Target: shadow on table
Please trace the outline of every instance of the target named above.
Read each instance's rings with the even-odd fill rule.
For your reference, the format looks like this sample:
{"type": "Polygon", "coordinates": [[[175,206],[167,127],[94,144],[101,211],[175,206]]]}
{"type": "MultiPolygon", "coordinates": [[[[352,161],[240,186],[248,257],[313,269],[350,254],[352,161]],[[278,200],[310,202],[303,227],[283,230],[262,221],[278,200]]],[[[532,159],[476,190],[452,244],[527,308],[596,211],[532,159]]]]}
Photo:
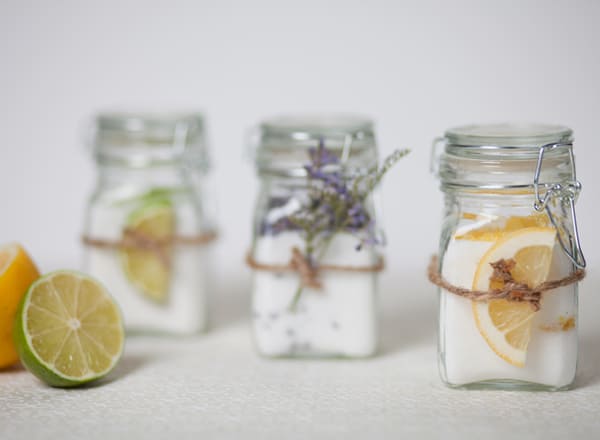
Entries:
{"type": "Polygon", "coordinates": [[[591,386],[600,383],[600,335],[595,332],[582,335],[579,342],[579,352],[578,373],[575,384],[576,388],[591,386]]]}
{"type": "Polygon", "coordinates": [[[0,368],[0,374],[5,373],[14,373],[19,372],[24,370],[24,368],[20,363],[16,363],[16,364],[5,367],[0,368]]]}
{"type": "Polygon", "coordinates": [[[79,389],[83,389],[94,388],[116,382],[134,373],[143,367],[151,363],[157,356],[153,354],[129,354],[125,353],[112,372],[106,377],[96,382],[90,383],[79,389]]]}
{"type": "Polygon", "coordinates": [[[209,332],[217,331],[244,321],[247,321],[250,315],[250,280],[249,276],[240,276],[232,275],[230,276],[224,276],[220,282],[216,283],[209,298],[208,317],[209,315],[209,332]]]}
{"type": "Polygon", "coordinates": [[[120,377],[130,374],[151,363],[157,356],[153,354],[126,354],[121,360],[113,372],[120,377]]]}
{"type": "Polygon", "coordinates": [[[407,299],[396,298],[390,305],[390,301],[382,302],[381,352],[383,356],[411,347],[429,344],[436,344],[437,305],[430,290],[421,292],[422,288],[408,292],[401,289],[395,292],[385,292],[394,295],[401,295],[407,299]],[[423,300],[414,301],[415,297],[426,298],[430,297],[431,301],[423,300]]]}

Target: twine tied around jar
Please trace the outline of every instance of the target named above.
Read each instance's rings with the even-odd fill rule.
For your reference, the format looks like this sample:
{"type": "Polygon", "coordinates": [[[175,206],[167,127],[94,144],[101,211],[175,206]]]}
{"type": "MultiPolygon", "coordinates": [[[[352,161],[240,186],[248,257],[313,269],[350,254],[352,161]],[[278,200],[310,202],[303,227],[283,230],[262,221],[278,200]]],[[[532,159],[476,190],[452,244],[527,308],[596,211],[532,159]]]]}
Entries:
{"type": "Polygon", "coordinates": [[[112,240],[95,238],[87,235],[82,235],[82,242],[87,246],[106,249],[131,250],[140,250],[153,252],[165,267],[170,267],[171,261],[169,250],[173,245],[185,245],[194,246],[205,245],[213,241],[217,238],[217,233],[213,231],[204,232],[197,235],[185,236],[174,235],[169,237],[159,239],[129,228],[125,228],[123,232],[123,237],[119,240],[112,240]]]}
{"type": "Polygon", "coordinates": [[[301,252],[299,248],[293,247],[291,251],[291,255],[289,263],[285,264],[267,264],[256,261],[251,252],[247,252],[246,259],[247,265],[254,270],[276,272],[293,272],[299,274],[302,287],[312,288],[317,290],[322,288],[322,284],[319,278],[319,272],[324,271],[357,272],[365,273],[372,272],[381,272],[385,267],[384,257],[380,256],[375,264],[368,266],[334,265],[336,264],[313,264],[308,257],[301,252]]]}
{"type": "Polygon", "coordinates": [[[542,293],[561,287],[567,286],[580,281],[585,277],[586,273],[584,269],[578,269],[563,278],[556,280],[546,281],[535,287],[531,288],[525,284],[516,282],[512,277],[510,271],[514,266],[515,262],[511,259],[507,260],[503,259],[490,263],[494,270],[490,277],[490,281],[502,281],[503,285],[503,289],[491,289],[487,291],[472,290],[457,286],[450,283],[444,279],[439,271],[438,257],[435,254],[431,259],[428,268],[428,278],[430,282],[443,289],[454,294],[471,300],[484,302],[496,299],[505,299],[509,301],[522,302],[529,302],[535,311],[539,311],[542,293]]]}

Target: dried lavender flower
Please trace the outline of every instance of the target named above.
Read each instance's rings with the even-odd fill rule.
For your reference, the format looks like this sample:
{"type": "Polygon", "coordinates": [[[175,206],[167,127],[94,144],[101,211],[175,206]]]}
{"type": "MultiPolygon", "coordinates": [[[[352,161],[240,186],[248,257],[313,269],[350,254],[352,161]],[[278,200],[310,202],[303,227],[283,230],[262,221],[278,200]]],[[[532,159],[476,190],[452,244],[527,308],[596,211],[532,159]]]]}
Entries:
{"type": "MultiPolygon", "coordinates": [[[[310,264],[316,266],[335,235],[340,232],[349,232],[357,238],[356,250],[359,251],[368,246],[375,246],[384,244],[383,237],[378,236],[377,226],[366,205],[367,199],[382,180],[383,176],[404,156],[409,153],[409,150],[397,150],[385,159],[380,167],[376,167],[359,176],[349,177],[343,173],[343,166],[338,157],[325,147],[323,139],[321,139],[317,147],[309,150],[310,162],[304,166],[307,173],[309,192],[309,201],[295,212],[277,222],[270,230],[275,233],[291,229],[302,231],[305,244],[304,254],[310,264]]],[[[294,309],[303,290],[300,285],[290,307],[294,309]]]]}

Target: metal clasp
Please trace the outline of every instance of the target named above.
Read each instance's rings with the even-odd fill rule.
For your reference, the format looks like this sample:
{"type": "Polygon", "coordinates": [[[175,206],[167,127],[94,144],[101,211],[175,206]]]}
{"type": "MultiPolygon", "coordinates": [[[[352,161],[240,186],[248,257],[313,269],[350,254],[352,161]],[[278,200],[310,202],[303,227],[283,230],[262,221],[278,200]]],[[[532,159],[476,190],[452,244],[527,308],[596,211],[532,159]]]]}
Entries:
{"type": "Polygon", "coordinates": [[[539,212],[545,209],[551,222],[556,229],[559,242],[566,255],[577,268],[585,268],[586,262],[581,247],[575,208],[575,203],[582,186],[576,177],[575,163],[572,143],[551,143],[540,147],[534,178],[534,192],[535,196],[534,209],[539,212]],[[545,153],[558,148],[568,148],[572,180],[560,183],[548,184],[540,184],[539,180],[545,153]],[[546,192],[541,195],[539,186],[544,186],[546,192]],[[570,220],[571,224],[566,223],[570,220]]]}
{"type": "Polygon", "coordinates": [[[175,126],[174,130],[173,141],[172,146],[174,151],[178,156],[182,156],[185,152],[187,146],[189,130],[189,123],[186,121],[178,121],[175,126]]]}
{"type": "Polygon", "coordinates": [[[340,163],[345,164],[348,160],[350,156],[351,149],[353,140],[353,136],[350,134],[345,134],[344,139],[342,151],[340,158],[340,163]]]}
{"type": "Polygon", "coordinates": [[[441,149],[445,144],[445,137],[436,137],[432,143],[430,155],[430,172],[435,175],[437,175],[439,171],[439,158],[441,154],[441,149]]]}

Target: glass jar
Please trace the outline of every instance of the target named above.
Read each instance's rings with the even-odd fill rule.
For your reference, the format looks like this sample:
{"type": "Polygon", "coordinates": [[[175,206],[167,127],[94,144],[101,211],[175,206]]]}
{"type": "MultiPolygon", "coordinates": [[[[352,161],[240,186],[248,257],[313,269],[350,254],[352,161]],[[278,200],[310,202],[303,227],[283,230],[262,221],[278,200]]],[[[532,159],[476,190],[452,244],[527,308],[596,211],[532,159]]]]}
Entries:
{"type": "Polygon", "coordinates": [[[188,334],[204,330],[206,323],[206,300],[210,267],[209,244],[215,236],[205,189],[208,166],[203,119],[196,114],[159,115],[144,114],[101,114],[96,118],[93,152],[98,172],[97,184],[89,201],[83,240],[85,245],[85,270],[102,281],[118,301],[123,311],[126,327],[130,331],[188,334]]]}
{"type": "Polygon", "coordinates": [[[498,124],[466,126],[448,130],[443,138],[436,140],[432,157],[433,170],[440,179],[445,198],[445,211],[440,243],[438,266],[430,268],[440,274],[439,309],[439,366],[442,380],[452,387],[562,390],[573,385],[577,362],[577,279],[581,278],[585,262],[579,243],[574,205],[581,186],[576,179],[571,130],[562,126],[498,124]],[[550,288],[559,280],[566,281],[562,287],[550,288]]]}
{"type": "Polygon", "coordinates": [[[255,209],[253,243],[248,258],[249,266],[254,269],[252,297],[254,337],[259,354],[271,357],[367,357],[376,352],[378,328],[376,301],[378,272],[382,267],[381,257],[372,245],[381,242],[371,195],[359,198],[352,190],[353,182],[377,165],[378,156],[372,124],[369,120],[351,116],[286,116],[265,121],[260,125],[255,156],[257,170],[260,180],[260,191],[255,209]]]}

